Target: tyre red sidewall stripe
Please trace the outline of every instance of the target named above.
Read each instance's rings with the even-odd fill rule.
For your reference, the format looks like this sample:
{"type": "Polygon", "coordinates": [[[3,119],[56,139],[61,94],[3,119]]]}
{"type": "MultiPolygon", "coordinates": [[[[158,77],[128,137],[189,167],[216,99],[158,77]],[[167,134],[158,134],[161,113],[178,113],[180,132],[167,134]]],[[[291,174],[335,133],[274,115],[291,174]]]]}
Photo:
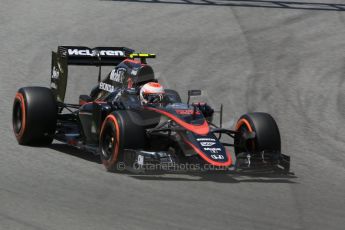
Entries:
{"type": "MultiPolygon", "coordinates": [[[[242,125],[245,125],[251,133],[252,132],[254,131],[248,120],[244,118],[243,118],[239,120],[236,125],[236,131],[238,131],[242,125]]],[[[255,148],[255,141],[253,140],[251,141],[253,148],[255,148]]]]}
{"type": "Polygon", "coordinates": [[[25,102],[24,98],[22,94],[18,92],[15,97],[15,102],[17,99],[20,103],[21,108],[22,112],[22,121],[21,128],[19,132],[20,133],[15,133],[15,135],[18,141],[19,140],[22,138],[22,137],[26,127],[26,117],[25,102]]]}
{"type": "Polygon", "coordinates": [[[253,132],[253,130],[249,122],[250,121],[248,121],[244,118],[243,118],[239,120],[236,125],[236,131],[238,131],[238,130],[242,125],[246,125],[249,131],[252,132],[253,132]]]}

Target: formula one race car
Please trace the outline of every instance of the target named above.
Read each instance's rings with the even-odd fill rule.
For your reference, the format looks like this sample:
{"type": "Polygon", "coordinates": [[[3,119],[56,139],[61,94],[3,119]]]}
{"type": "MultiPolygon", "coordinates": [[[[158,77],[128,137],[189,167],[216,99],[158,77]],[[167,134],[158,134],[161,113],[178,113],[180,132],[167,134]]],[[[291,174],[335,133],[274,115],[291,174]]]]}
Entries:
{"type": "Polygon", "coordinates": [[[175,164],[186,163],[225,169],[233,168],[244,169],[270,168],[288,172],[290,167],[290,157],[281,153],[281,143],[279,129],[273,117],[266,113],[249,113],[240,117],[233,130],[222,129],[222,107],[219,112],[220,122],[218,126],[213,123],[214,110],[205,103],[190,103],[190,98],[201,94],[201,90],[189,90],[187,103],[182,102],[179,94],[171,89],[163,89],[155,77],[152,67],[146,63],[146,58],[154,58],[155,54],[134,53],[134,50],[122,47],[97,47],[92,49],[78,46],[59,46],[57,52],[52,52],[51,84],[50,88],[40,87],[28,87],[20,88],[15,97],[13,107],[13,129],[18,143],[22,145],[46,145],[51,143],[54,139],[72,146],[87,150],[99,155],[107,171],[117,171],[119,163],[125,165],[129,168],[138,167],[144,168],[148,165],[175,164]],[[98,84],[89,95],[80,95],[78,104],[69,104],[64,102],[67,83],[68,65],[86,65],[99,67],[98,84]],[[102,80],[101,75],[101,66],[114,66],[113,70],[102,80]],[[236,158],[236,165],[234,161],[226,146],[233,146],[236,158]],[[234,139],[233,143],[227,143],[221,140],[225,135],[234,139]]]}

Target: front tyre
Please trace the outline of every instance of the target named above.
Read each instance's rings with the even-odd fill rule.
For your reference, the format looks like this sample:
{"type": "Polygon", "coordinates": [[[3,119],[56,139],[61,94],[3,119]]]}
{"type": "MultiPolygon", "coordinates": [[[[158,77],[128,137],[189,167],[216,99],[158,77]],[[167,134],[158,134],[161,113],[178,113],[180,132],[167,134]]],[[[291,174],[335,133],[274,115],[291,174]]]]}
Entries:
{"type": "Polygon", "coordinates": [[[254,152],[258,152],[267,151],[279,153],[281,152],[281,144],[280,133],[277,125],[274,119],[270,114],[264,113],[255,112],[253,113],[249,113],[241,116],[236,125],[235,131],[239,131],[239,134],[235,136],[235,154],[236,156],[240,153],[247,151],[254,152]],[[244,140],[242,134],[246,132],[255,132],[255,139],[244,140]]]}
{"type": "Polygon", "coordinates": [[[122,110],[120,111],[115,111],[108,115],[103,122],[100,133],[99,140],[100,154],[101,160],[107,171],[113,172],[125,170],[124,163],[124,159],[125,149],[129,149],[133,150],[144,149],[147,145],[146,135],[144,127],[141,124],[143,123],[139,116],[135,112],[122,110]]]}
{"type": "Polygon", "coordinates": [[[18,90],[15,97],[13,105],[12,121],[14,133],[19,144],[24,145],[45,145],[49,144],[53,141],[53,137],[55,133],[57,117],[57,104],[54,96],[52,92],[49,88],[41,87],[25,87],[18,90]]]}
{"type": "Polygon", "coordinates": [[[122,155],[123,149],[120,141],[122,141],[120,138],[120,129],[118,121],[114,114],[109,114],[106,118],[103,123],[100,134],[100,138],[99,142],[100,148],[100,154],[101,160],[107,171],[113,172],[117,171],[117,164],[119,161],[119,155],[122,155]]]}

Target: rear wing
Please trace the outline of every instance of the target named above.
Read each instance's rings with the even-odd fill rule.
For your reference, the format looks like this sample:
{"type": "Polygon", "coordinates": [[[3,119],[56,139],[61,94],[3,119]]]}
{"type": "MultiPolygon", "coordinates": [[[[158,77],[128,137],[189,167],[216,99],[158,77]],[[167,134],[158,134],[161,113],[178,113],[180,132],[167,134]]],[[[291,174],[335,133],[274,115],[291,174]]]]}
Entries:
{"type": "Polygon", "coordinates": [[[134,53],[134,50],[124,47],[99,47],[91,48],[80,46],[58,46],[58,53],[62,56],[67,56],[67,65],[75,65],[98,66],[100,65],[105,66],[114,66],[118,64],[122,61],[130,56],[130,54],[134,53]]]}
{"type": "Polygon", "coordinates": [[[52,52],[51,77],[51,89],[57,101],[64,102],[67,84],[68,74],[68,66],[71,65],[94,66],[115,66],[124,60],[128,58],[132,58],[130,55],[134,53],[134,50],[124,47],[100,47],[90,48],[82,46],[59,46],[57,52],[52,52]]]}

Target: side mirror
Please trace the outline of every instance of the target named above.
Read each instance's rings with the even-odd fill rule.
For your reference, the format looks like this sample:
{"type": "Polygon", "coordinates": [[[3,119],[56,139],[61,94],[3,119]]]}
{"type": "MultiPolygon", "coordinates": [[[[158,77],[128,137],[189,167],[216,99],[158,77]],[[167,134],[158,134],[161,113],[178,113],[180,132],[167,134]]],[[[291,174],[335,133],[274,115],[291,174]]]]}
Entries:
{"type": "Polygon", "coordinates": [[[188,105],[190,101],[190,97],[195,96],[199,96],[203,93],[202,92],[201,90],[188,90],[188,98],[187,103],[188,105]]]}

